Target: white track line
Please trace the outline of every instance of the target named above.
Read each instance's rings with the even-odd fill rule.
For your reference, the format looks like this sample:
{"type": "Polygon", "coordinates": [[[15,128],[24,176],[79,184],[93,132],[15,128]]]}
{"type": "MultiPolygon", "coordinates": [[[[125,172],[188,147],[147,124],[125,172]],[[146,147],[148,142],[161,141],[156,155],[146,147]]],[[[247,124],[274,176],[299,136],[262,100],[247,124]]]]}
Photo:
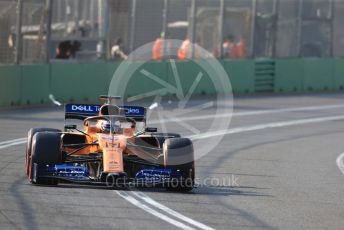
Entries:
{"type": "Polygon", "coordinates": [[[222,130],[211,132],[202,133],[202,134],[188,136],[188,138],[192,139],[193,140],[204,139],[216,136],[220,136],[224,135],[240,133],[251,131],[261,130],[269,128],[285,127],[313,123],[317,123],[329,121],[343,120],[344,116],[332,116],[328,117],[324,117],[305,119],[296,120],[288,121],[277,122],[262,124],[250,126],[234,128],[232,129],[222,130]]]}
{"type": "Polygon", "coordinates": [[[138,200],[128,194],[127,192],[123,191],[115,191],[118,195],[137,207],[165,221],[179,228],[189,230],[193,230],[195,229],[183,223],[169,217],[161,213],[142,203],[138,200]]]}
{"type": "Polygon", "coordinates": [[[177,218],[195,226],[201,229],[208,230],[214,230],[214,228],[212,228],[206,225],[194,220],[179,213],[161,204],[149,197],[145,194],[142,192],[137,192],[131,191],[132,194],[149,204],[171,215],[177,218]]]}
{"type": "Polygon", "coordinates": [[[0,142],[0,146],[7,144],[9,144],[15,142],[26,141],[26,138],[19,138],[17,139],[9,140],[0,142]]]}
{"type": "Polygon", "coordinates": [[[344,153],[343,153],[339,155],[336,160],[337,165],[340,171],[344,174],[344,153]]]}
{"type": "Polygon", "coordinates": [[[27,143],[26,138],[23,138],[26,140],[21,140],[13,142],[8,143],[10,144],[0,145],[0,149],[3,149],[13,146],[26,143],[26,141],[27,143]]]}
{"type": "MultiPolygon", "coordinates": [[[[256,115],[271,114],[276,113],[293,112],[312,111],[319,110],[323,110],[340,108],[344,108],[344,104],[337,104],[333,105],[319,106],[299,107],[289,108],[279,109],[259,110],[255,111],[237,112],[235,112],[231,115],[234,117],[247,116],[256,115]]],[[[226,114],[221,114],[213,115],[215,114],[207,115],[194,116],[188,117],[187,116],[180,118],[176,119],[170,118],[172,119],[155,120],[149,121],[148,124],[159,124],[163,122],[165,123],[174,122],[185,121],[202,120],[206,119],[223,118],[228,117],[232,114],[228,113],[224,113],[226,114]]],[[[173,113],[170,115],[173,116],[173,113]]],[[[177,112],[176,115],[178,115],[177,112]]]]}

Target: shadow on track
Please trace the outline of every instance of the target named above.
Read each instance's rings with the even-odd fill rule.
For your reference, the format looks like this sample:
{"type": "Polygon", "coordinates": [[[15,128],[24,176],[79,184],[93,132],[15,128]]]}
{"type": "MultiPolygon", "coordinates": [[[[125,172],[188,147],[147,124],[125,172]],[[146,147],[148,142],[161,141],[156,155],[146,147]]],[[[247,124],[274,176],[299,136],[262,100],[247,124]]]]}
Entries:
{"type": "Polygon", "coordinates": [[[13,182],[11,187],[10,188],[11,194],[16,198],[16,202],[23,212],[22,211],[24,218],[24,224],[25,222],[28,230],[33,230],[38,229],[37,223],[36,219],[34,215],[35,211],[30,205],[29,203],[24,197],[20,191],[19,186],[20,186],[26,181],[26,177],[24,176],[17,179],[17,180],[13,182]]]}
{"type": "Polygon", "coordinates": [[[167,190],[164,188],[148,188],[138,187],[140,188],[127,189],[127,191],[136,191],[154,193],[168,193],[190,195],[203,195],[224,196],[245,196],[266,197],[273,197],[270,195],[265,194],[258,192],[244,191],[244,189],[257,189],[262,190],[267,188],[244,187],[222,186],[211,186],[201,185],[203,186],[195,187],[192,191],[188,192],[184,192],[172,191],[167,190]]]}
{"type": "MultiPolygon", "coordinates": [[[[271,197],[273,196],[269,195],[257,192],[245,191],[243,189],[248,187],[240,187],[220,186],[202,186],[195,189],[194,194],[201,195],[223,196],[245,196],[264,197],[271,197]]],[[[255,189],[261,189],[259,188],[252,188],[255,189]]]]}

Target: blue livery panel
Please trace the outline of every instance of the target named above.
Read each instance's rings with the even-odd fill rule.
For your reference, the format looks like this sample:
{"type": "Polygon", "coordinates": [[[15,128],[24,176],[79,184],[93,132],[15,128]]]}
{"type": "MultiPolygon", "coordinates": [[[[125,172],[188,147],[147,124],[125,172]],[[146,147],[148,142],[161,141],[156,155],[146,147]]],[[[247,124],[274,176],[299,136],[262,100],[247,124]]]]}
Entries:
{"type": "Polygon", "coordinates": [[[93,105],[79,104],[66,104],[65,109],[65,113],[74,113],[82,115],[85,114],[90,115],[94,115],[94,116],[98,115],[101,106],[97,105],[93,105]]]}
{"type": "Polygon", "coordinates": [[[88,168],[83,166],[62,165],[43,165],[38,168],[38,175],[40,176],[57,177],[62,179],[64,178],[69,180],[82,181],[90,181],[88,168]]]}
{"type": "MultiPolygon", "coordinates": [[[[84,118],[92,116],[97,116],[99,113],[101,106],[102,105],[82,104],[66,104],[65,107],[65,118],[84,118]]],[[[123,109],[123,115],[130,118],[137,119],[144,119],[146,111],[144,107],[138,106],[119,106],[119,108],[123,109]]]]}
{"type": "Polygon", "coordinates": [[[144,117],[145,115],[145,109],[144,107],[136,106],[120,106],[120,108],[124,109],[125,113],[125,116],[130,117],[144,117]]]}
{"type": "Polygon", "coordinates": [[[172,169],[164,168],[148,168],[140,170],[136,173],[135,178],[137,181],[146,182],[158,183],[162,183],[173,178],[177,178],[181,176],[179,172],[173,171],[172,169]]]}

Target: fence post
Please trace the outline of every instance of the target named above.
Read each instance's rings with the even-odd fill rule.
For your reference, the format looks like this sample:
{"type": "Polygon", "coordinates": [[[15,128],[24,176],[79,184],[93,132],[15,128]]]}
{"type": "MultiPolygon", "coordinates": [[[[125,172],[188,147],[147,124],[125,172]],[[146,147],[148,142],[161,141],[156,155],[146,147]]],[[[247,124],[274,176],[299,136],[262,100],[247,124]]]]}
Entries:
{"type": "Polygon", "coordinates": [[[51,30],[52,12],[52,0],[46,0],[46,8],[45,12],[47,16],[46,27],[46,57],[45,61],[48,65],[50,61],[50,48],[51,34],[51,30]]]}
{"type": "Polygon", "coordinates": [[[192,0],[191,3],[191,10],[190,14],[191,28],[190,40],[192,45],[190,47],[191,50],[188,55],[190,59],[193,59],[194,57],[194,46],[196,39],[195,31],[196,31],[196,14],[196,0],[192,0]]]}
{"type": "MultiPolygon", "coordinates": [[[[162,33],[164,34],[164,38],[163,38],[166,42],[167,32],[168,15],[168,0],[164,0],[164,6],[162,14],[163,13],[162,17],[163,15],[162,33]]],[[[163,56],[167,57],[166,55],[167,49],[166,45],[168,44],[165,42],[164,41],[163,50],[163,56]]]]}
{"type": "Polygon", "coordinates": [[[110,11],[109,13],[110,9],[109,0],[105,0],[103,4],[103,16],[104,20],[103,23],[104,29],[103,33],[104,33],[103,37],[103,41],[105,49],[104,56],[105,56],[105,60],[108,60],[111,55],[110,52],[110,46],[111,48],[110,42],[109,31],[110,11]]]}
{"type": "Polygon", "coordinates": [[[223,46],[222,48],[223,42],[223,34],[224,20],[225,4],[225,0],[220,0],[220,6],[219,23],[219,54],[219,58],[223,58],[223,46]]]}
{"type": "Polygon", "coordinates": [[[330,39],[331,42],[329,43],[331,44],[330,51],[330,56],[333,57],[334,57],[334,46],[335,48],[334,41],[335,43],[334,38],[334,32],[335,12],[334,14],[335,10],[334,11],[335,7],[335,2],[334,0],[330,0],[330,11],[331,11],[330,13],[331,17],[330,21],[331,25],[330,28],[331,28],[330,39]]]}
{"type": "Polygon", "coordinates": [[[301,53],[300,50],[301,52],[302,35],[303,16],[303,0],[299,0],[299,6],[298,19],[298,23],[297,40],[297,48],[296,53],[297,51],[297,57],[300,57],[301,53]]]}
{"type": "Polygon", "coordinates": [[[251,24],[250,44],[249,56],[252,57],[254,56],[255,40],[255,29],[256,23],[257,5],[257,0],[252,0],[252,8],[251,13],[252,17],[251,24]]]}
{"type": "Polygon", "coordinates": [[[272,47],[271,56],[274,58],[276,55],[276,47],[278,26],[279,16],[279,10],[278,12],[279,6],[279,0],[274,0],[273,5],[273,14],[274,20],[272,30],[272,47]]]}
{"type": "Polygon", "coordinates": [[[97,52],[98,58],[101,59],[105,58],[105,50],[104,52],[105,46],[105,41],[104,43],[105,37],[105,25],[104,23],[106,19],[105,18],[105,1],[103,0],[98,0],[98,37],[97,52]]]}
{"type": "Polygon", "coordinates": [[[130,51],[131,53],[134,49],[135,41],[135,35],[136,19],[136,0],[132,0],[131,18],[131,23],[130,40],[130,51]]]}
{"type": "Polygon", "coordinates": [[[14,59],[15,64],[19,64],[21,60],[21,45],[22,41],[21,36],[22,36],[21,32],[22,22],[23,2],[22,0],[17,0],[16,19],[16,35],[15,54],[15,61],[14,59]]]}

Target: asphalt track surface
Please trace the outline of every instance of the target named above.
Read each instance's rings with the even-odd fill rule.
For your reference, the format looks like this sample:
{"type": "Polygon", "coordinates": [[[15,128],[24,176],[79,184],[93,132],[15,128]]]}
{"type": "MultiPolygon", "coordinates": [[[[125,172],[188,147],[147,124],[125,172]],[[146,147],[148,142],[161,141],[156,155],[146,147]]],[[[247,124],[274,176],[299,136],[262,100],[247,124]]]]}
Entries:
{"type": "MultiPolygon", "coordinates": [[[[63,110],[56,107],[0,110],[0,229],[173,229],[344,229],[344,176],[343,157],[339,157],[344,151],[344,94],[316,94],[311,95],[245,97],[235,98],[234,116],[230,128],[222,131],[224,135],[220,144],[213,151],[196,162],[196,176],[199,180],[199,186],[190,193],[173,193],[158,189],[150,189],[121,191],[95,187],[62,184],[56,187],[33,186],[28,183],[25,176],[24,159],[25,145],[23,139],[13,140],[25,137],[30,127],[48,127],[61,128],[63,123],[63,110]],[[208,178],[221,179],[227,183],[217,184],[204,181],[208,178]]],[[[198,119],[192,119],[193,125],[202,131],[202,127],[211,118],[205,114],[197,114],[198,119]]],[[[209,135],[219,135],[210,131],[209,135]]]]}

